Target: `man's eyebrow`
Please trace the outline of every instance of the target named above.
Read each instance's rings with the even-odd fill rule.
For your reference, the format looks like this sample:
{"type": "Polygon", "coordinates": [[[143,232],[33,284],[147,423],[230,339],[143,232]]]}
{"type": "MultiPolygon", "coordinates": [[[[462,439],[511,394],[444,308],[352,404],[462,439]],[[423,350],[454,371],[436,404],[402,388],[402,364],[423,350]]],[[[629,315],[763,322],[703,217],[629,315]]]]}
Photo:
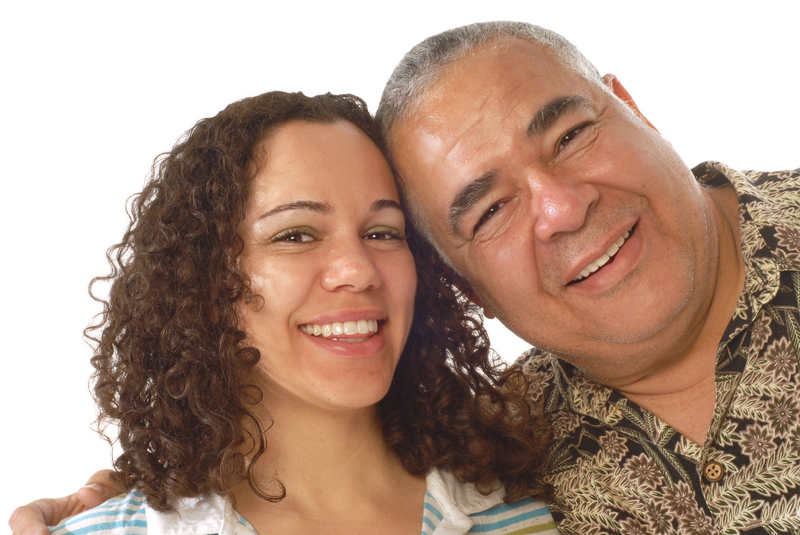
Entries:
{"type": "MultiPolygon", "coordinates": [[[[459,235],[458,227],[461,220],[471,209],[476,203],[489,193],[496,180],[495,172],[489,172],[468,184],[459,191],[450,205],[448,217],[448,225],[454,234],[459,235]]],[[[555,98],[544,105],[536,114],[526,130],[526,137],[532,137],[542,134],[553,126],[561,115],[580,108],[591,108],[590,102],[583,97],[575,95],[555,98]]]]}
{"type": "Polygon", "coordinates": [[[553,126],[557,121],[560,115],[566,113],[582,108],[592,108],[588,100],[580,96],[562,96],[554,99],[544,105],[536,114],[528,126],[526,133],[527,138],[535,137],[542,134],[553,126]]]}
{"type": "Polygon", "coordinates": [[[448,217],[448,224],[451,230],[454,234],[459,235],[458,227],[461,220],[472,208],[475,204],[488,194],[492,188],[496,180],[496,173],[490,172],[469,183],[459,191],[450,205],[448,217]]]}
{"type": "Polygon", "coordinates": [[[332,212],[332,208],[328,203],[315,201],[301,200],[280,205],[266,212],[259,217],[259,220],[269,217],[282,212],[293,210],[307,210],[323,214],[328,214],[332,212]]]}

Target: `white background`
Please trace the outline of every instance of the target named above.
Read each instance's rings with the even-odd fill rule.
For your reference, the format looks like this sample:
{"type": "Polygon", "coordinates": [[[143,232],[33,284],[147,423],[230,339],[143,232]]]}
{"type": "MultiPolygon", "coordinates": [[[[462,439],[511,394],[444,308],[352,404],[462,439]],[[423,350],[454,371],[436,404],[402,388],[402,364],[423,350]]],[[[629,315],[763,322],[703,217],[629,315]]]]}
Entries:
{"type": "MultiPolygon", "coordinates": [[[[2,331],[0,489],[0,521],[8,517],[14,507],[40,496],[57,496],[74,491],[94,470],[110,466],[110,448],[89,429],[95,413],[87,388],[90,351],[80,336],[100,307],[89,299],[85,288],[93,276],[106,273],[105,248],[119,240],[126,225],[125,198],[141,189],[154,156],[170,149],[177,137],[202,117],[211,116],[233,100],[275,89],[359,94],[375,109],[385,80],[403,53],[426,36],[466,23],[500,19],[526,20],[554,29],[576,43],[601,71],[617,74],[645,113],[691,166],[705,159],[718,159],[739,168],[800,168],[800,47],[797,30],[798,4],[792,0],[749,2],[536,1],[446,2],[427,1],[377,2],[240,2],[129,2],[6,2],[0,9],[0,223],[2,230],[2,331]]],[[[493,331],[493,339],[504,356],[511,359],[525,346],[501,331],[493,331]]]]}

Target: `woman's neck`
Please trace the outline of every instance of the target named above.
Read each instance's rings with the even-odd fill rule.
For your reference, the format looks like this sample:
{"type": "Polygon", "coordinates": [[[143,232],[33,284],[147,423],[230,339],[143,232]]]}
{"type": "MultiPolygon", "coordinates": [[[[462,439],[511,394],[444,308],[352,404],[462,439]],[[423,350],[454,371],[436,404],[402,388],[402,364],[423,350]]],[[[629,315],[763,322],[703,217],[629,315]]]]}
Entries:
{"type": "Polygon", "coordinates": [[[378,407],[349,411],[326,411],[269,402],[273,422],[265,422],[268,450],[255,461],[254,477],[259,486],[271,495],[279,490],[276,479],[285,487],[286,497],[278,503],[270,503],[257,496],[245,481],[234,490],[235,507],[260,533],[285,532],[300,533],[313,531],[331,533],[341,530],[356,533],[368,525],[390,534],[392,526],[400,530],[396,533],[420,532],[425,485],[424,478],[412,476],[405,470],[396,455],[384,442],[378,407]]]}

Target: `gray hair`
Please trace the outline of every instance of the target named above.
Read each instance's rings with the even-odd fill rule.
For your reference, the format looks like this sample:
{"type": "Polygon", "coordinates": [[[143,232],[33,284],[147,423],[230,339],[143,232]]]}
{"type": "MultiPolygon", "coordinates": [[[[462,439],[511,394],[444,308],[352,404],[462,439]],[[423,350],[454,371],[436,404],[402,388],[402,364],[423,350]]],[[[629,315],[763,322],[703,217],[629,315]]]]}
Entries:
{"type": "Polygon", "coordinates": [[[586,59],[574,45],[555,32],[532,24],[521,22],[497,21],[471,24],[446,31],[428,38],[414,47],[404,56],[391,75],[384,89],[376,114],[376,118],[385,140],[390,144],[394,127],[414,111],[430,88],[439,78],[449,65],[487,43],[505,37],[524,39],[543,46],[555,53],[565,66],[589,80],[602,86],[603,80],[597,69],[586,59]]]}
{"type": "MultiPolygon", "coordinates": [[[[555,32],[532,24],[520,22],[498,21],[477,23],[452,29],[425,39],[406,54],[394,70],[385,87],[376,114],[376,119],[383,137],[390,149],[395,127],[418,107],[431,87],[441,76],[445,69],[457,60],[488,43],[503,38],[517,38],[530,41],[545,47],[553,52],[567,68],[606,89],[598,70],[580,52],[574,45],[555,32]]],[[[402,176],[397,176],[402,196],[415,226],[435,245],[428,226],[418,206],[407,194],[402,176]]]]}

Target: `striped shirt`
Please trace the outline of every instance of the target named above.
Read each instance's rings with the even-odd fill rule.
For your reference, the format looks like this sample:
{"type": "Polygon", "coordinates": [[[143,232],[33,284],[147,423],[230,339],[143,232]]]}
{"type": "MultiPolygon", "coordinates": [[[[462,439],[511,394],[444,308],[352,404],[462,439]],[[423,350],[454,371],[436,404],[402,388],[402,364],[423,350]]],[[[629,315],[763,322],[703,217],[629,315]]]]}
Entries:
{"type": "Polygon", "coordinates": [[[147,535],[147,511],[142,494],[132,492],[127,495],[113,498],[94,508],[83,513],[64,520],[56,526],[50,528],[51,535],[85,535],[99,533],[134,535],[147,535]]]}
{"type": "MultiPolygon", "coordinates": [[[[216,495],[179,500],[172,511],[162,513],[149,508],[141,494],[134,491],[127,495],[114,498],[95,508],[65,520],[50,529],[52,535],[258,535],[250,524],[236,512],[227,500],[216,495]]],[[[546,505],[526,497],[508,505],[502,501],[504,491],[501,487],[488,495],[479,494],[473,485],[460,483],[451,473],[434,470],[426,477],[428,488],[425,494],[421,535],[462,535],[468,533],[478,533],[490,535],[558,534],[556,526],[546,505]]]]}
{"type": "Polygon", "coordinates": [[[495,491],[487,495],[479,494],[474,485],[461,483],[451,473],[434,469],[426,477],[427,486],[423,514],[422,535],[462,535],[468,533],[480,533],[490,535],[516,535],[539,534],[554,535],[558,533],[555,523],[546,505],[542,502],[526,497],[509,504],[503,501],[505,490],[499,485],[495,491]]]}

